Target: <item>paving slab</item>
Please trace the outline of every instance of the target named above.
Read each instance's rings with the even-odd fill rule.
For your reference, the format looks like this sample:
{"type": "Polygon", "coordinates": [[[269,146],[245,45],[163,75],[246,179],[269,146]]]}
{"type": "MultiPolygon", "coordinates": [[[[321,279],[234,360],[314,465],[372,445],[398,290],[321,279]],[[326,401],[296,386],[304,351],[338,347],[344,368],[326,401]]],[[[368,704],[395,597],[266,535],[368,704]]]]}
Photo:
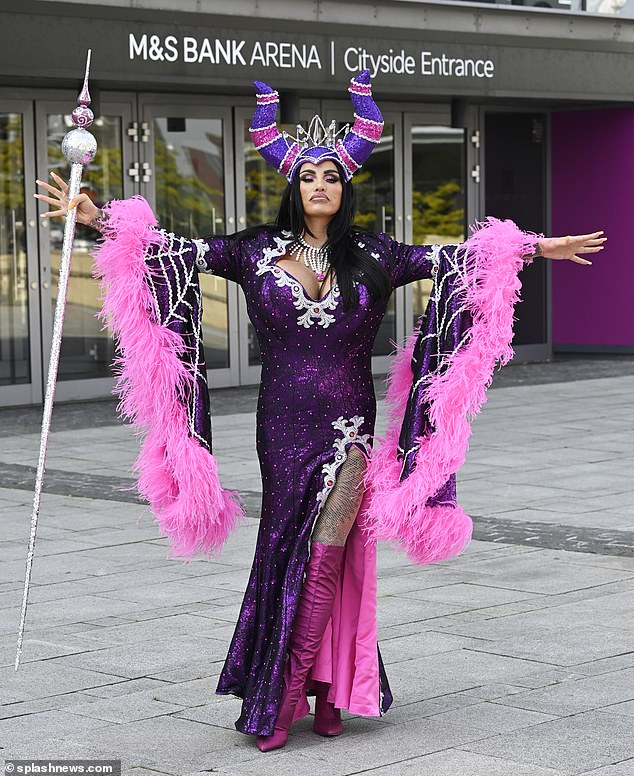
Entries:
{"type": "Polygon", "coordinates": [[[517,730],[557,718],[557,716],[535,712],[509,707],[490,701],[484,701],[456,709],[437,713],[432,715],[433,721],[445,722],[483,730],[495,733],[503,733],[517,730]]]}
{"type": "Polygon", "coordinates": [[[632,718],[595,711],[589,711],[584,713],[566,717],[482,740],[463,744],[461,748],[482,754],[500,757],[515,758],[528,765],[555,769],[565,776],[583,773],[633,756],[632,718]]]}
{"type": "Polygon", "coordinates": [[[542,663],[488,654],[466,649],[462,649],[399,662],[393,671],[388,673],[396,697],[402,698],[405,702],[426,699],[435,699],[440,696],[490,684],[492,676],[499,682],[511,683],[515,677],[525,675],[533,670],[537,671],[542,667],[542,663]]]}
{"type": "Polygon", "coordinates": [[[452,603],[468,608],[480,608],[535,598],[535,594],[531,592],[525,592],[498,587],[488,586],[467,582],[465,583],[447,584],[440,587],[401,592],[402,598],[409,598],[452,603]]]}
{"type": "Polygon", "coordinates": [[[0,668],[0,703],[12,703],[63,694],[101,686],[114,684],[125,680],[124,676],[112,675],[101,669],[97,671],[86,670],[78,667],[67,667],[57,664],[52,660],[34,662],[22,667],[17,673],[13,667],[0,668]]]}
{"type": "Polygon", "coordinates": [[[0,719],[7,719],[13,717],[23,717],[25,721],[30,719],[34,714],[52,710],[58,712],[63,709],[84,701],[88,702],[94,697],[86,691],[75,691],[75,692],[59,695],[12,703],[8,703],[0,704],[0,719]]]}
{"type": "Polygon", "coordinates": [[[201,665],[224,660],[226,653],[226,645],[218,640],[191,635],[186,638],[173,636],[169,638],[150,640],[100,649],[95,651],[59,658],[52,662],[57,666],[101,671],[121,677],[137,678],[175,669],[198,660],[201,665]]]}
{"type": "MultiPolygon", "coordinates": [[[[21,664],[26,665],[51,658],[81,653],[96,648],[95,640],[67,635],[62,636],[54,640],[31,638],[24,639],[21,660],[21,664]]],[[[0,637],[0,667],[14,666],[16,650],[16,639],[13,635],[12,639],[7,636],[0,637]]],[[[106,646],[102,640],[101,646],[106,646]]]]}
{"type": "Polygon", "coordinates": [[[125,697],[125,702],[119,697],[104,699],[94,699],[88,702],[73,705],[68,711],[75,715],[108,722],[125,723],[162,716],[170,715],[181,710],[183,705],[164,702],[146,694],[136,693],[125,697]]]}
{"type": "Polygon", "coordinates": [[[557,627],[539,629],[510,638],[499,640],[495,644],[475,645],[471,648],[493,653],[536,660],[560,666],[572,666],[602,658],[622,654],[634,653],[634,631],[624,631],[617,628],[598,627],[593,625],[579,625],[566,628],[566,638],[562,639],[561,629],[557,627]]]}
{"type": "MultiPolygon", "coordinates": [[[[578,665],[573,670],[550,667],[521,677],[514,678],[515,687],[522,688],[535,689],[568,681],[572,681],[584,678],[586,675],[578,665]]],[[[606,668],[605,672],[611,669],[606,668]]],[[[629,665],[629,661],[626,665],[629,665]]]]}
{"type": "Polygon", "coordinates": [[[419,633],[389,638],[381,638],[380,647],[384,664],[389,665],[417,657],[455,651],[464,647],[478,649],[482,644],[482,640],[431,631],[425,631],[419,633]]]}
{"type": "Polygon", "coordinates": [[[76,715],[65,710],[63,714],[53,711],[46,711],[32,714],[29,721],[31,724],[25,726],[23,717],[11,717],[0,720],[0,740],[7,749],[17,745],[30,744],[34,751],[39,751],[39,742],[46,738],[63,738],[70,735],[88,738],[94,730],[104,726],[103,720],[76,715]]]}
{"type": "Polygon", "coordinates": [[[624,701],[630,701],[634,696],[634,667],[595,676],[551,685],[511,696],[500,700],[501,703],[521,708],[561,715],[573,714],[592,709],[598,709],[624,701]]]}
{"type": "Polygon", "coordinates": [[[176,633],[184,635],[191,634],[206,638],[220,638],[225,641],[225,636],[218,636],[219,623],[215,623],[212,619],[192,613],[180,613],[163,616],[158,616],[157,610],[151,610],[153,616],[121,624],[83,631],[81,623],[76,626],[78,632],[73,636],[82,639],[82,644],[88,646],[91,641],[97,641],[102,645],[131,644],[152,639],[160,639],[172,637],[176,633]]]}
{"type": "Polygon", "coordinates": [[[585,568],[582,576],[574,567],[561,565],[556,567],[547,576],[543,572],[546,551],[539,550],[535,552],[509,558],[477,559],[479,558],[468,559],[469,571],[484,582],[494,576],[499,579],[503,577],[505,589],[537,593],[552,594],[592,587],[597,585],[628,578],[627,572],[591,567],[585,568]]]}
{"type": "Polygon", "coordinates": [[[493,640],[517,637],[521,633],[529,634],[539,629],[551,629],[554,623],[562,630],[579,627],[590,621],[594,627],[613,627],[616,619],[623,631],[632,632],[631,608],[633,604],[631,593],[621,592],[610,595],[588,596],[587,600],[578,600],[571,603],[525,611],[508,611],[508,616],[490,617],[473,622],[450,620],[444,630],[456,634],[493,640]]]}
{"type": "Polygon", "coordinates": [[[517,760],[495,757],[454,749],[405,760],[381,768],[378,772],[383,776],[457,776],[458,774],[467,776],[559,776],[560,772],[549,768],[542,768],[529,765],[517,760]]]}

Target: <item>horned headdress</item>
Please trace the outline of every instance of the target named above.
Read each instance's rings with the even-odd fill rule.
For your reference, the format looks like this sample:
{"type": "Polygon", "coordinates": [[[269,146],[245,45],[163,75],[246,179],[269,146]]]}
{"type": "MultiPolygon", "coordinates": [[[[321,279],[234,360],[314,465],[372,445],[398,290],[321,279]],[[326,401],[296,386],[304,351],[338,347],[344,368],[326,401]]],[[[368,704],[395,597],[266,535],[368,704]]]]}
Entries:
{"type": "Polygon", "coordinates": [[[311,121],[307,131],[298,124],[296,138],[279,131],[276,119],[280,94],[265,83],[255,81],[257,105],[249,131],[255,148],[269,164],[290,181],[301,165],[306,162],[319,163],[326,160],[333,160],[341,165],[345,178],[349,180],[368,158],[381,137],[383,126],[383,117],[372,97],[369,70],[364,70],[351,80],[348,90],[354,107],[354,122],[351,128],[347,125],[337,132],[334,120],[327,128],[317,114],[311,121]]]}

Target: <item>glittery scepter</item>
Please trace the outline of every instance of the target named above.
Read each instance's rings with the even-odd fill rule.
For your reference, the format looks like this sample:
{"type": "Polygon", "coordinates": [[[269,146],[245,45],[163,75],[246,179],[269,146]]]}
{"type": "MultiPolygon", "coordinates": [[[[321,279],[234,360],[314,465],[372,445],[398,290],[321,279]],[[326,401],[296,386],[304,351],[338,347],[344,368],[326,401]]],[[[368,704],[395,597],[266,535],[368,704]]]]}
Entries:
{"type": "MultiPolygon", "coordinates": [[[[58,288],[41,432],[39,455],[32,512],[30,537],[26,563],[25,581],[15,661],[15,671],[19,668],[28,602],[29,586],[34,553],[47,447],[58,368],[65,308],[77,212],[75,207],[67,212],[59,271],[58,288]]],[[[84,165],[92,161],[97,151],[96,138],[85,129],[93,124],[94,116],[89,106],[91,101],[88,86],[91,50],[88,50],[84,83],[77,100],[77,106],[71,114],[75,127],[64,136],[61,147],[64,155],[71,166],[67,201],[71,202],[79,195],[84,165]]]]}

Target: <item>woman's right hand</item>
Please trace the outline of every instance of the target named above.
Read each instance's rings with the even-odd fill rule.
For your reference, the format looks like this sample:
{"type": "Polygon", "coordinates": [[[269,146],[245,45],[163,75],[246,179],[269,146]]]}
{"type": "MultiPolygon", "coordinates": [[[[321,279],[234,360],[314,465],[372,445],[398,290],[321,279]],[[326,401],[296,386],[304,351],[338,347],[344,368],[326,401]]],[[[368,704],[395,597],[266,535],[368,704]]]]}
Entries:
{"type": "Polygon", "coordinates": [[[86,193],[80,193],[72,202],[68,202],[68,184],[54,172],[50,172],[52,177],[59,188],[40,180],[36,180],[37,184],[48,192],[49,196],[39,192],[33,196],[58,208],[57,210],[52,210],[42,213],[40,217],[47,217],[64,216],[73,207],[77,206],[77,222],[86,225],[91,225],[98,213],[98,209],[86,193]]]}

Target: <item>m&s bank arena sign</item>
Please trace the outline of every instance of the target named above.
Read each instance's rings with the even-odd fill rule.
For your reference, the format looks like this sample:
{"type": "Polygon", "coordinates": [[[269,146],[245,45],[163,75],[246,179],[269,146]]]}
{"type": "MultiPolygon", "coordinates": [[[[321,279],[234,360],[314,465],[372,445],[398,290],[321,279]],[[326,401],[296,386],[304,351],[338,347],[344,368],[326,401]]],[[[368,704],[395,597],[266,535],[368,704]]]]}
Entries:
{"type": "Polygon", "coordinates": [[[251,69],[258,72],[264,70],[291,70],[304,73],[319,72],[335,76],[341,73],[351,75],[367,68],[373,78],[379,75],[468,79],[494,79],[496,74],[496,64],[493,58],[478,56],[466,56],[461,46],[461,56],[449,50],[449,45],[440,45],[436,50],[430,46],[408,47],[352,45],[333,40],[315,41],[297,41],[249,39],[242,37],[199,37],[191,35],[164,35],[129,32],[128,60],[159,63],[180,63],[197,66],[211,73],[228,68],[251,69]]]}

